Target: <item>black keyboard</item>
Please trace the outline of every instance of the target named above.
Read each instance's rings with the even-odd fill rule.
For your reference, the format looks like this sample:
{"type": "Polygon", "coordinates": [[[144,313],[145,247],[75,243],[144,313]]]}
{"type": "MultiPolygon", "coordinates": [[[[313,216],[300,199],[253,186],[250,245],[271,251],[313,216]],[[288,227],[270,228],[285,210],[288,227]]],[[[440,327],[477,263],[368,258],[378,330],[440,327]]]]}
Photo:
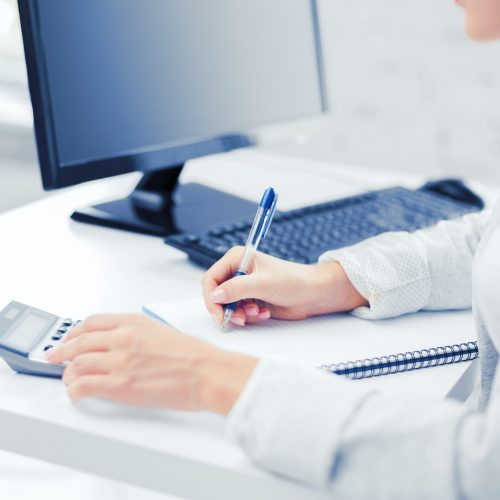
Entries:
{"type": "MultiPolygon", "coordinates": [[[[458,192],[456,189],[444,194],[429,187],[435,182],[416,190],[399,187],[384,189],[289,211],[276,213],[273,222],[266,238],[260,245],[259,250],[270,255],[298,263],[315,263],[320,255],[328,250],[349,246],[368,238],[389,231],[413,231],[435,224],[441,220],[459,217],[467,213],[480,210],[483,206],[482,200],[460,183],[458,192]]],[[[209,266],[219,259],[234,245],[244,245],[253,221],[249,219],[218,227],[213,227],[203,234],[178,234],[167,237],[165,242],[169,245],[186,252],[191,259],[205,267],[209,266]]]]}

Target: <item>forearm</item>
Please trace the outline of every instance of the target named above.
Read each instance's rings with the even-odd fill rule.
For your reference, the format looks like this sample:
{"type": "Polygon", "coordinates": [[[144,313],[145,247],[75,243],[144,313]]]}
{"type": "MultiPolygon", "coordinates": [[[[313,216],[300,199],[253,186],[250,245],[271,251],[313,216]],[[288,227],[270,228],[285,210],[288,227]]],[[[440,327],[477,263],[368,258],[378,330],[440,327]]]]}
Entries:
{"type": "Polygon", "coordinates": [[[496,424],[500,411],[495,404],[486,415],[468,412],[459,404],[450,400],[438,401],[421,397],[385,397],[366,390],[362,383],[349,381],[336,376],[319,374],[298,366],[263,362],[258,368],[229,417],[229,433],[248,453],[254,461],[268,470],[315,487],[330,490],[334,498],[488,498],[492,498],[492,492],[500,490],[500,477],[492,472],[500,463],[500,432],[496,424]]]}

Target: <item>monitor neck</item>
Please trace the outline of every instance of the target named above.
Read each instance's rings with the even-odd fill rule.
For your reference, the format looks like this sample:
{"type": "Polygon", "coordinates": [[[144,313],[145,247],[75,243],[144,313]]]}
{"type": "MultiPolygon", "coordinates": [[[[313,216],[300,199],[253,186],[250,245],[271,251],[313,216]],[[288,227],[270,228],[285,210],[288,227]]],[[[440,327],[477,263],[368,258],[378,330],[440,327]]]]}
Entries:
{"type": "Polygon", "coordinates": [[[165,228],[165,231],[175,228],[175,223],[172,219],[173,196],[183,165],[157,171],[145,173],[136,187],[129,197],[132,205],[140,218],[160,228],[165,228]]]}

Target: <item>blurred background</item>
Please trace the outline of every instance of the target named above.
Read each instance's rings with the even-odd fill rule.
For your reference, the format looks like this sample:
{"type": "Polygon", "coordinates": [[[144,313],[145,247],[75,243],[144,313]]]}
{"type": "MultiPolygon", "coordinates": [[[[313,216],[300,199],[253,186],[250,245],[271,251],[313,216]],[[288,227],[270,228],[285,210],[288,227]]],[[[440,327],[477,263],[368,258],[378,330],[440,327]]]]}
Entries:
{"type": "MultiPolygon", "coordinates": [[[[500,44],[476,44],[468,41],[463,32],[463,15],[452,1],[372,0],[319,0],[332,123],[323,133],[310,137],[302,153],[309,156],[364,165],[426,172],[433,176],[454,175],[473,177],[490,182],[500,182],[497,165],[500,154],[500,67],[497,63],[500,44]]],[[[0,211],[19,205],[43,195],[38,174],[20,31],[15,0],[0,0],[0,211]]]]}
{"type": "Polygon", "coordinates": [[[17,2],[13,0],[0,0],[0,211],[22,204],[41,196],[42,192],[36,161],[36,154],[32,129],[32,115],[27,87],[26,76],[21,36],[17,11],[17,2]]]}

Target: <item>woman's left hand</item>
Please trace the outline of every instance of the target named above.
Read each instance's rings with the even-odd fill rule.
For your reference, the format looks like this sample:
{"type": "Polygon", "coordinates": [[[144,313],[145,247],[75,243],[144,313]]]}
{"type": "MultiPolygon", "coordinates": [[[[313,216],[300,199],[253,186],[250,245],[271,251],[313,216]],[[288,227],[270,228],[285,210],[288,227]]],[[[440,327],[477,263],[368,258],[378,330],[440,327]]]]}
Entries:
{"type": "Polygon", "coordinates": [[[53,363],[70,362],[64,371],[63,380],[68,387],[68,395],[74,402],[89,396],[101,397],[143,406],[168,408],[184,410],[206,410],[224,414],[229,412],[239,396],[257,363],[256,358],[224,351],[208,343],[187,335],[143,315],[98,315],[87,319],[69,333],[65,341],[57,348],[47,352],[47,359],[53,363]]]}

